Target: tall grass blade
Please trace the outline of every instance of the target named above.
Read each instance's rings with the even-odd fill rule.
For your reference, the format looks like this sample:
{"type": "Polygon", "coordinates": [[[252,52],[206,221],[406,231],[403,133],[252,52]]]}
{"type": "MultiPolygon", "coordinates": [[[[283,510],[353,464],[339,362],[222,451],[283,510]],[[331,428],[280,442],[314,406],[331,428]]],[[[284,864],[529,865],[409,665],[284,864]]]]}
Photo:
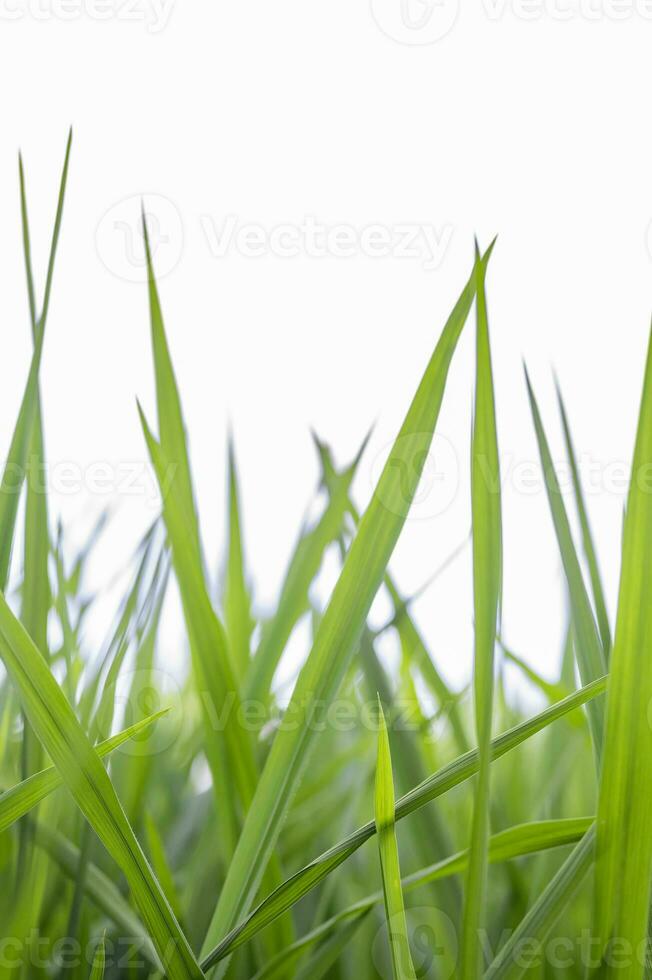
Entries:
{"type": "MultiPolygon", "coordinates": [[[[625,523],[617,619],[607,702],[607,719],[603,770],[599,796],[596,857],[596,903],[595,934],[603,950],[611,938],[636,950],[646,940],[652,876],[652,836],[649,830],[649,820],[652,809],[652,727],[649,720],[652,697],[652,488],[650,481],[652,470],[652,337],[651,333],[625,523]]],[[[629,979],[643,977],[643,963],[635,956],[619,970],[614,964],[614,958],[609,957],[603,972],[606,978],[618,975],[629,979]]]]}
{"type": "Polygon", "coordinates": [[[395,801],[390,748],[387,728],[381,703],[379,698],[379,719],[378,752],[375,791],[375,823],[379,849],[385,910],[394,980],[417,980],[411,956],[401,881],[399,857],[395,828],[395,801]]]}
{"type": "Polygon", "coordinates": [[[494,654],[502,575],[502,545],[500,475],[484,270],[480,265],[477,269],[476,302],[477,308],[476,393],[474,412],[472,451],[473,572],[475,625],[474,670],[475,712],[478,747],[479,770],[475,796],[471,844],[462,937],[460,976],[465,980],[476,980],[481,957],[479,935],[484,923],[486,902],[487,852],[490,827],[490,786],[494,675],[494,654]]]}
{"type": "Polygon", "coordinates": [[[277,840],[283,820],[307,762],[316,734],[310,718],[318,705],[320,710],[331,703],[349,664],[407,514],[435,428],[453,353],[469,312],[475,290],[474,275],[467,284],[447,324],[415,396],[371,502],[363,518],[315,638],[314,645],[298,679],[289,709],[297,724],[279,730],[264,768],[203,947],[204,955],[219,941],[250,907],[277,840]]]}

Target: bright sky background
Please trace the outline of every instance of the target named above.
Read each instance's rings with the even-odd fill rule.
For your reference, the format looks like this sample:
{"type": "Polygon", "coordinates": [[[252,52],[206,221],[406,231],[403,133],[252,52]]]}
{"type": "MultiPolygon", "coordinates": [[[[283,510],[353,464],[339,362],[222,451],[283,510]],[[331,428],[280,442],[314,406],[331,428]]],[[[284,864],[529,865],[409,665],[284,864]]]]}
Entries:
{"type": "MultiPolygon", "coordinates": [[[[3,137],[0,155],[0,245],[4,355],[0,360],[0,444],[6,452],[28,366],[30,345],[21,251],[16,153],[24,150],[38,284],[42,283],[67,126],[76,127],[69,190],[43,363],[43,397],[54,506],[79,542],[98,511],[111,501],[117,511],[92,572],[99,588],[122,566],[155,512],[135,397],[153,418],[153,383],[140,243],[136,223],[142,194],[153,224],[163,306],[189,430],[207,553],[217,566],[224,530],[225,436],[231,420],[240,464],[250,569],[261,608],[272,604],[292,545],[318,477],[310,426],[335,447],[339,461],[351,459],[372,422],[376,426],[355,489],[363,506],[447,315],[470,270],[474,232],[483,244],[500,234],[489,277],[489,302],[505,485],[505,635],[512,647],[552,677],[557,667],[565,617],[560,572],[545,496],[531,466],[537,457],[520,362],[526,357],[559,460],[562,448],[552,381],[553,365],[562,383],[588,487],[589,504],[613,614],[617,587],[624,470],[631,455],[650,315],[652,131],[649,124],[651,5],[639,0],[469,2],[460,10],[452,0],[351,0],[229,3],[194,0],[0,0],[3,137]],[[142,493],[124,493],[127,473],[136,473],[142,493]]],[[[470,325],[454,359],[436,441],[433,469],[391,563],[406,593],[418,588],[467,534],[470,522],[468,469],[474,347],[470,325]]],[[[469,676],[472,638],[470,556],[468,550],[417,605],[418,618],[441,665],[458,682],[469,676]]],[[[171,658],[178,642],[179,624],[171,617],[165,642],[171,658]]]]}

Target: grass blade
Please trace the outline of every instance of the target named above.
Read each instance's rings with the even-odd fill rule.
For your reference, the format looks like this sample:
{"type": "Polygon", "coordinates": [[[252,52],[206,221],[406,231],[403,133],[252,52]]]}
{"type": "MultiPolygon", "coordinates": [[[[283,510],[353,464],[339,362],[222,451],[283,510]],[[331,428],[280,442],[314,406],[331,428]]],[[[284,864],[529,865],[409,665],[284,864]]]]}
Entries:
{"type": "MultiPolygon", "coordinates": [[[[63,784],[63,780],[56,767],[50,767],[31,776],[0,795],[0,834],[35,807],[51,793],[63,784]]],[[[105,758],[130,739],[140,734],[154,722],[168,713],[167,708],[131,726],[96,746],[96,752],[100,758],[105,758]]]]}
{"type": "Polygon", "coordinates": [[[203,947],[205,954],[245,914],[254,898],[263,872],[273,851],[282,823],[306,764],[316,733],[310,720],[317,706],[328,706],[335,696],[358,641],[417,488],[420,471],[437,422],[449,368],[457,342],[467,318],[475,290],[475,279],[471,276],[446,326],[419,387],[371,502],[361,522],[327,609],[317,631],[313,648],[299,676],[289,709],[297,720],[297,725],[278,732],[260,780],[203,947]],[[407,481],[405,465],[409,461],[407,481]]]}
{"type": "Polygon", "coordinates": [[[386,919],[394,980],[417,980],[411,956],[401,881],[398,847],[395,829],[395,801],[390,748],[387,728],[380,698],[378,702],[379,717],[378,752],[375,791],[375,822],[380,858],[386,919]]]}
{"type": "MultiPolygon", "coordinates": [[[[282,886],[269,896],[213,950],[205,956],[202,965],[206,970],[225,957],[298,901],[345,861],[375,834],[375,823],[369,822],[310,863],[286,881],[282,886]]],[[[603,678],[581,689],[492,741],[492,760],[497,760],[553,723],[606,691],[607,679],[603,678]]],[[[396,808],[396,821],[400,820],[474,776],[478,771],[479,763],[477,750],[472,750],[449,764],[399,799],[396,808]]]]}
{"type": "Polygon", "coordinates": [[[611,632],[604,591],[597,556],[586,505],[569,422],[560,387],[557,382],[557,395],[567,453],[570,465],[575,499],[581,529],[583,548],[587,561],[600,636],[607,660],[612,646],[611,632]]]}
{"type": "MultiPolygon", "coordinates": [[[[570,525],[557,478],[537,402],[526,370],[526,383],[543,470],[545,484],[561,557],[567,581],[571,605],[573,629],[580,676],[584,685],[606,674],[606,660],[571,533],[570,525]]],[[[598,765],[602,750],[604,731],[604,710],[601,704],[594,702],[588,709],[595,754],[598,765]]]]}
{"type": "Polygon", "coordinates": [[[122,869],[131,887],[135,901],[171,980],[202,977],[190,948],[143,854],[100,759],[81,727],[64,695],[41,655],[22,626],[12,613],[4,598],[0,596],[0,656],[20,695],[24,710],[39,740],[52,759],[80,808],[110,854],[122,869]]]}
{"type": "Polygon", "coordinates": [[[472,457],[473,567],[475,627],[474,673],[475,711],[478,746],[479,770],[475,796],[471,844],[462,937],[460,976],[465,980],[476,980],[480,960],[479,934],[483,924],[486,899],[487,851],[490,828],[490,786],[494,675],[494,656],[502,574],[502,544],[500,478],[493,383],[485,287],[484,268],[477,268],[476,302],[477,312],[476,393],[474,413],[472,457]]]}
{"type": "MultiPolygon", "coordinates": [[[[595,933],[603,949],[613,936],[635,949],[646,939],[652,874],[652,836],[649,832],[649,817],[652,807],[652,728],[650,724],[650,706],[652,702],[652,563],[652,498],[649,479],[652,468],[652,337],[651,333],[625,523],[617,620],[607,703],[607,719],[603,769],[599,800],[596,860],[596,904],[595,933]]],[[[643,965],[633,956],[628,967],[617,970],[610,957],[603,976],[643,977],[643,965]]]]}

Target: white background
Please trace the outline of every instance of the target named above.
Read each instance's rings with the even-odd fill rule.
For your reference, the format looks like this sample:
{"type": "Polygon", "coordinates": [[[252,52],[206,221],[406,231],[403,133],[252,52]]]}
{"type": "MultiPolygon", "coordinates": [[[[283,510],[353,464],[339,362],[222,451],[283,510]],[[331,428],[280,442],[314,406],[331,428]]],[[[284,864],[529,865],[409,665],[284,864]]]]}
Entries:
{"type": "MultiPolygon", "coordinates": [[[[269,607],[318,475],[309,427],[313,426],[348,462],[371,424],[377,424],[355,488],[360,505],[368,501],[379,462],[396,432],[449,310],[470,271],[474,232],[483,244],[500,234],[489,277],[491,327],[505,483],[505,636],[514,648],[553,677],[565,621],[560,568],[542,484],[527,490],[536,453],[520,361],[528,362],[558,458],[562,456],[552,380],[553,365],[564,388],[579,453],[589,461],[589,504],[613,614],[624,481],[618,466],[631,458],[650,314],[652,129],[649,124],[651,8],[627,0],[512,4],[489,0],[473,3],[367,0],[218,2],[167,0],[163,8],[107,0],[0,0],[0,82],[3,94],[0,188],[3,356],[0,360],[0,444],[6,452],[28,366],[30,344],[21,250],[16,153],[25,157],[37,279],[40,293],[67,127],[75,128],[69,190],[42,369],[47,449],[53,476],[53,505],[79,543],[96,512],[111,502],[117,511],[92,572],[99,587],[122,565],[155,512],[150,477],[140,475],[147,494],[97,493],[91,464],[146,461],[135,401],[137,395],[155,420],[146,300],[136,221],[141,194],[153,218],[163,307],[185,409],[208,555],[218,567],[224,527],[225,435],[231,419],[241,471],[249,564],[260,608],[269,607]],[[433,269],[420,239],[416,255],[372,255],[363,231],[377,225],[394,243],[405,226],[430,229],[444,245],[433,269]],[[228,221],[266,233],[287,225],[298,245],[292,258],[268,244],[257,258],[234,236],[221,257],[214,247],[228,221]],[[306,218],[322,227],[346,226],[354,255],[317,254],[300,232],[306,218]],[[76,465],[80,484],[65,493],[63,463],[76,465]]],[[[433,464],[441,479],[425,490],[391,563],[405,592],[416,589],[469,531],[468,464],[474,345],[470,322],[454,360],[439,427],[442,439],[433,464]]],[[[469,550],[417,605],[418,617],[442,666],[458,682],[469,675],[472,635],[469,550]]],[[[165,639],[172,657],[179,630],[172,624],[165,639]]]]}

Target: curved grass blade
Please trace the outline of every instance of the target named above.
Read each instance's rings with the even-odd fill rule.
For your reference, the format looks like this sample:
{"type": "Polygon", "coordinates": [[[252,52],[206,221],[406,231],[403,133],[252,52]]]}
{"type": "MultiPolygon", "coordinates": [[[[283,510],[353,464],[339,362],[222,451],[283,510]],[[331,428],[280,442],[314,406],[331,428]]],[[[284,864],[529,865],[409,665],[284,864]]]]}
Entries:
{"type": "Polygon", "coordinates": [[[203,946],[204,954],[219,941],[250,907],[277,840],[284,819],[303,772],[316,736],[315,726],[310,723],[313,713],[331,703],[349,664],[409,510],[436,426],[450,364],[475,293],[475,279],[472,275],[448,321],[418,389],[372,499],[349,550],[343,568],[316,635],[312,650],[300,673],[288,710],[297,723],[279,730],[270,751],[203,946]]]}
{"type": "MultiPolygon", "coordinates": [[[[203,969],[208,970],[297,902],[353,854],[375,834],[375,823],[369,822],[304,867],[271,894],[213,950],[202,960],[203,969]]],[[[492,745],[492,760],[497,760],[553,723],[606,691],[607,681],[606,677],[589,685],[493,740],[492,745]]],[[[396,816],[397,822],[477,774],[479,764],[477,750],[472,750],[441,769],[397,801],[396,816]]]]}
{"type": "MultiPolygon", "coordinates": [[[[56,767],[51,767],[29,777],[0,795],[0,834],[23,816],[29,812],[51,793],[63,784],[63,780],[56,767]]],[[[100,758],[106,757],[130,739],[138,735],[157,720],[167,714],[170,709],[165,709],[140,721],[96,746],[95,750],[100,758]]]]}
{"type": "MultiPolygon", "coordinates": [[[[488,853],[490,863],[501,863],[571,845],[581,841],[594,825],[594,817],[585,817],[534,822],[512,827],[493,835],[489,840],[488,853]]],[[[271,960],[256,976],[255,980],[273,980],[277,977],[285,976],[299,955],[317,943],[323,941],[346,921],[351,920],[359,925],[362,917],[383,901],[383,891],[378,891],[345,908],[294,943],[271,960]]],[[[443,880],[451,876],[461,874],[467,870],[469,854],[466,850],[404,877],[401,882],[404,893],[410,893],[430,883],[443,880]]]]}
{"type": "Polygon", "coordinates": [[[382,705],[379,698],[378,702],[379,716],[378,751],[375,791],[375,822],[381,867],[385,912],[394,978],[398,980],[417,980],[411,956],[401,881],[398,847],[395,829],[395,801],[390,746],[382,705]]]}
{"type": "MultiPolygon", "coordinates": [[[[652,875],[652,839],[649,822],[652,805],[652,727],[649,722],[652,701],[652,498],[650,479],[652,468],[652,336],[651,332],[625,522],[617,619],[607,703],[607,719],[603,768],[598,809],[596,860],[596,909],[594,933],[603,950],[612,937],[636,950],[646,940],[652,875]]],[[[609,978],[617,974],[628,979],[643,977],[643,965],[632,956],[627,967],[618,969],[610,956],[603,975],[609,978]]]]}
{"type": "Polygon", "coordinates": [[[139,910],[171,980],[185,980],[202,977],[201,971],[132,830],[101,760],[81,727],[61,689],[25,630],[12,613],[4,598],[0,595],[0,656],[20,695],[24,710],[34,731],[56,766],[80,809],[126,877],[139,910]]]}
{"type": "Polygon", "coordinates": [[[490,787],[494,676],[494,656],[502,577],[502,543],[500,475],[484,269],[478,265],[476,288],[477,323],[476,384],[472,447],[473,580],[475,625],[474,664],[475,715],[478,744],[479,769],[474,802],[471,844],[462,933],[460,974],[462,980],[476,980],[481,957],[479,939],[486,904],[487,850],[490,831],[490,787]]]}

